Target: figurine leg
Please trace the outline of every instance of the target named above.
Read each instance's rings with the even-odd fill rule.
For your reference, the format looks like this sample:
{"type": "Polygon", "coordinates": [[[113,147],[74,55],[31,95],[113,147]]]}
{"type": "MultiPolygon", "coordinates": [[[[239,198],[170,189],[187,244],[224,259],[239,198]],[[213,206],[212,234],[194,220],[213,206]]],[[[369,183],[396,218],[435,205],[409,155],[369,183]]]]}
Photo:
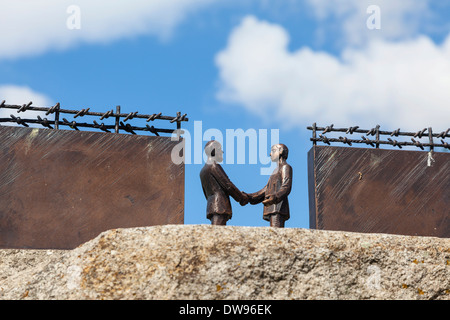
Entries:
{"type": "Polygon", "coordinates": [[[214,225],[226,225],[227,219],[228,221],[228,217],[227,215],[219,214],[213,214],[211,218],[211,224],[214,225]]]}
{"type": "Polygon", "coordinates": [[[285,220],[285,218],[280,214],[271,214],[270,217],[270,226],[273,227],[284,228],[285,220]]]}

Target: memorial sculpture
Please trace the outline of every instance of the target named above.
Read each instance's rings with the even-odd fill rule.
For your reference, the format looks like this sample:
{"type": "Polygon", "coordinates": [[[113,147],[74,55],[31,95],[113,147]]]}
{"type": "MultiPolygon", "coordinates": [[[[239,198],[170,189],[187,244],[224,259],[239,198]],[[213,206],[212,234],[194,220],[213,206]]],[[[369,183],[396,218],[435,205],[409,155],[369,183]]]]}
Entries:
{"type": "Polygon", "coordinates": [[[248,194],[250,204],[254,205],[262,202],[264,206],[263,213],[263,219],[269,221],[271,227],[284,228],[285,223],[290,217],[288,198],[292,185],[292,168],[286,161],[288,157],[288,148],[283,144],[277,144],[272,146],[270,156],[272,161],[277,163],[277,167],[270,177],[266,186],[258,192],[248,194]]]}
{"type": "Polygon", "coordinates": [[[203,192],[207,201],[207,219],[211,220],[211,225],[226,225],[227,221],[232,218],[232,209],[230,201],[230,196],[242,205],[248,204],[248,196],[242,192],[232,183],[219,163],[223,161],[223,151],[221,145],[218,141],[212,140],[206,143],[204,150],[207,156],[207,160],[205,165],[200,172],[200,176],[203,192]]]}
{"type": "Polygon", "coordinates": [[[259,191],[248,194],[238,189],[230,180],[219,163],[223,161],[223,153],[221,145],[219,142],[212,140],[207,143],[204,150],[207,156],[207,160],[205,165],[200,172],[200,176],[203,192],[207,201],[207,218],[211,220],[211,225],[226,225],[227,221],[232,218],[232,209],[230,201],[230,196],[243,206],[249,203],[254,204],[263,203],[264,207],[263,212],[263,219],[269,221],[271,227],[276,227],[283,228],[286,222],[290,217],[288,198],[292,185],[292,168],[286,161],[288,157],[288,148],[283,144],[277,144],[272,146],[270,155],[272,162],[277,162],[277,166],[265,187],[259,191]]]}

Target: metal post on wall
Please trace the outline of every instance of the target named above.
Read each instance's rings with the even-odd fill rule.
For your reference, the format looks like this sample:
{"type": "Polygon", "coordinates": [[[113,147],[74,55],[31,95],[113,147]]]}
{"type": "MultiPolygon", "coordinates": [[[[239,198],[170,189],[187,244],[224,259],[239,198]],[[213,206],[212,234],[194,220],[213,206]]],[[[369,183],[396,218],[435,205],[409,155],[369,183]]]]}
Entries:
{"type": "Polygon", "coordinates": [[[115,133],[119,133],[120,115],[119,117],[120,111],[120,105],[116,106],[116,114],[115,129],[115,133]]]}
{"type": "Polygon", "coordinates": [[[430,127],[428,127],[428,134],[430,146],[430,150],[428,154],[427,162],[427,166],[430,167],[432,166],[435,161],[433,157],[434,145],[432,130],[432,128],[430,127]]]}
{"type": "Polygon", "coordinates": [[[315,146],[317,144],[316,137],[317,139],[316,128],[317,128],[316,123],[313,123],[312,130],[313,140],[314,138],[313,142],[313,146],[315,146]]]}
{"type": "Polygon", "coordinates": [[[3,99],[0,103],[0,109],[5,105],[6,101],[4,100],[3,99]]]}
{"type": "Polygon", "coordinates": [[[56,105],[55,116],[55,125],[54,123],[55,129],[59,130],[57,129],[59,129],[59,117],[60,111],[59,113],[60,109],[60,105],[59,101],[56,105]]]}
{"type": "Polygon", "coordinates": [[[380,138],[380,132],[379,134],[380,129],[379,131],[380,126],[378,124],[376,127],[376,148],[379,149],[380,143],[379,144],[380,138]]]}

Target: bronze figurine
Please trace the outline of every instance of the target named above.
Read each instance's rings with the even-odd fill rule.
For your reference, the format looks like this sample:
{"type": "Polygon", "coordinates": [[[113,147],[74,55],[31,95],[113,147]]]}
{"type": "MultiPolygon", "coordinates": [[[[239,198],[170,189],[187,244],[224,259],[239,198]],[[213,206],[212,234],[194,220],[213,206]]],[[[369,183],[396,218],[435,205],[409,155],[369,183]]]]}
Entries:
{"type": "Polygon", "coordinates": [[[218,141],[212,140],[206,143],[204,150],[207,156],[207,160],[205,165],[200,172],[200,176],[203,192],[207,201],[207,219],[210,219],[212,225],[226,225],[227,221],[232,218],[232,209],[229,196],[231,197],[242,205],[248,204],[248,195],[242,192],[232,183],[219,163],[223,161],[223,153],[221,144],[218,141]]]}
{"type": "Polygon", "coordinates": [[[288,157],[288,148],[283,144],[277,144],[272,146],[270,155],[272,162],[278,162],[277,167],[270,177],[266,186],[258,192],[252,193],[247,195],[251,204],[256,204],[262,202],[264,206],[263,215],[264,220],[270,221],[270,226],[284,228],[285,221],[289,219],[290,217],[288,198],[292,185],[292,168],[286,161],[288,157]]]}

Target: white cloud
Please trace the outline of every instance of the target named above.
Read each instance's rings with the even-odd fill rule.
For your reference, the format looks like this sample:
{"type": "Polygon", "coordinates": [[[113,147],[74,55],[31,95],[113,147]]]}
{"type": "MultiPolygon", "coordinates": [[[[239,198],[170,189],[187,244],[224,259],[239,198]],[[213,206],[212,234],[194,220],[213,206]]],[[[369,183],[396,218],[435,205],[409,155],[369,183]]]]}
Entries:
{"type": "Polygon", "coordinates": [[[168,38],[176,25],[182,21],[185,15],[213,1],[214,0],[129,0],[98,0],[94,1],[84,0],[20,0],[2,0],[0,4],[1,15],[0,24],[0,58],[14,58],[39,54],[54,49],[66,49],[80,43],[104,43],[126,37],[151,34],[163,38],[168,38]],[[74,21],[72,19],[74,12],[67,9],[73,4],[79,7],[80,29],[68,29],[66,20],[74,21]]]}
{"type": "MultiPolygon", "coordinates": [[[[33,106],[38,106],[49,107],[55,104],[47,95],[37,92],[33,90],[26,86],[6,85],[2,85],[0,88],[0,102],[4,100],[7,101],[4,103],[11,105],[21,105],[29,103],[31,101],[33,106]]],[[[45,116],[45,112],[28,111],[18,114],[16,109],[0,108],[0,118],[10,118],[11,113],[17,117],[36,119],[37,115],[39,115],[43,118],[47,118],[51,120],[51,116],[45,116]]],[[[9,125],[13,123],[2,123],[2,125],[9,125]]]]}
{"type": "Polygon", "coordinates": [[[430,0],[417,1],[415,0],[404,0],[400,1],[386,0],[306,0],[306,3],[312,8],[314,15],[321,23],[317,33],[322,34],[330,34],[337,31],[340,36],[338,40],[341,46],[350,45],[362,45],[371,40],[378,39],[393,40],[402,39],[416,35],[421,27],[429,26],[433,24],[433,14],[429,7],[430,0]],[[366,23],[372,12],[367,12],[368,7],[375,5],[380,9],[381,30],[369,30],[366,23]]]}
{"type": "Polygon", "coordinates": [[[259,20],[252,16],[247,16],[230,34],[227,47],[216,56],[216,63],[220,73],[220,88],[217,96],[222,101],[241,105],[255,113],[288,125],[298,125],[302,127],[317,122],[325,125],[333,123],[338,126],[362,125],[373,127],[376,123],[393,129],[400,128],[411,130],[417,130],[427,126],[432,126],[439,130],[448,128],[450,116],[450,35],[442,45],[437,45],[428,38],[423,36],[401,42],[389,42],[381,39],[372,41],[364,48],[353,48],[344,50],[339,58],[324,52],[314,51],[307,47],[301,48],[294,52],[288,51],[289,36],[285,29],[278,25],[259,20]]]}

